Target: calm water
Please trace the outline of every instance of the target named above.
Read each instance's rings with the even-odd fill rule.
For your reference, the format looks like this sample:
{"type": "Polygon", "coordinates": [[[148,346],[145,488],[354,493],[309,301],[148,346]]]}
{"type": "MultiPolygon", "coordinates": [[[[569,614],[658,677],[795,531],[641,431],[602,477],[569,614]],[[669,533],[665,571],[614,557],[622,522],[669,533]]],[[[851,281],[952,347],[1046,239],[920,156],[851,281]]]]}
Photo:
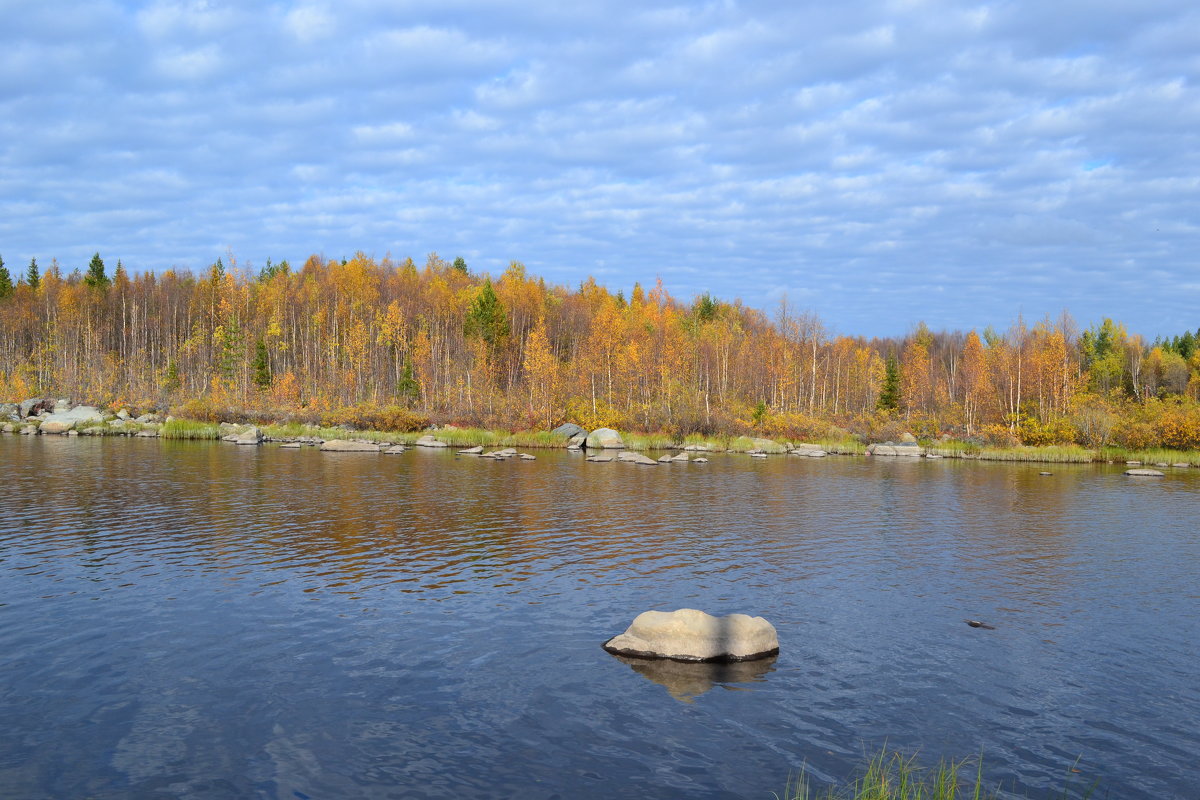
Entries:
{"type": "Polygon", "coordinates": [[[1102,467],[1003,465],[951,461],[716,457],[707,465],[590,464],[566,453],[540,452],[537,462],[494,462],[420,450],[403,455],[337,454],[201,443],[7,436],[0,440],[0,797],[79,797],[743,797],[768,799],[802,763],[820,779],[843,777],[884,743],[928,761],[983,752],[988,779],[1035,798],[1073,783],[1099,780],[1112,797],[1199,797],[1200,755],[1200,469],[1142,482],[1102,467]],[[777,626],[783,651],[775,662],[724,670],[622,662],[599,647],[642,610],[682,608],[763,614],[777,626]],[[967,627],[967,617],[994,623],[994,632],[967,627]]]}

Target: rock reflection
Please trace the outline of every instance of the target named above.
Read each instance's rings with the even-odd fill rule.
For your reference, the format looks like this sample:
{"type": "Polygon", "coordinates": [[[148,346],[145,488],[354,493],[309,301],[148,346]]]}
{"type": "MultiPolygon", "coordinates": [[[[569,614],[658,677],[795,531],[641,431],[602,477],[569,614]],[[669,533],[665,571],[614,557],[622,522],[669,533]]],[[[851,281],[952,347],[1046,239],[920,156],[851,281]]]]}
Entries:
{"type": "Polygon", "coordinates": [[[707,662],[681,662],[668,659],[651,659],[630,657],[613,654],[612,656],[646,678],[662,686],[677,700],[688,703],[718,685],[731,690],[740,688],[731,684],[763,682],[768,674],[773,671],[777,656],[749,661],[721,663],[707,662]]]}

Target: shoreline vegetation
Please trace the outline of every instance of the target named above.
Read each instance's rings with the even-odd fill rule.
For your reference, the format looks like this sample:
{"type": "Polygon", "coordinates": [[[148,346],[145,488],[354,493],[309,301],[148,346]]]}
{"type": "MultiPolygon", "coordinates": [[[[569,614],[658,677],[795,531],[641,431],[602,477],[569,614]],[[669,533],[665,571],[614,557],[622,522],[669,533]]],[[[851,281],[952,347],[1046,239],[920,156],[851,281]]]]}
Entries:
{"type": "MultiPolygon", "coordinates": [[[[176,268],[130,274],[118,260],[113,270],[97,253],[87,265],[31,264],[16,279],[0,264],[0,400],[69,395],[98,407],[139,409],[204,422],[286,423],[408,433],[449,424],[476,431],[547,431],[568,420],[590,430],[646,431],[645,446],[678,443],[694,436],[736,443],[740,436],[786,442],[823,442],[855,452],[866,443],[895,441],[908,432],[943,457],[1070,462],[1170,451],[1126,459],[1175,463],[1176,453],[1200,452],[1200,330],[1147,340],[1110,318],[1082,327],[1067,314],[1028,323],[1019,316],[1007,330],[934,331],[919,321],[903,336],[873,337],[833,334],[813,312],[798,312],[785,302],[769,312],[703,294],[688,301],[672,297],[662,284],[612,291],[589,278],[575,287],[550,285],[514,260],[500,275],[473,272],[462,258],[447,262],[431,252],[424,264],[358,254],[338,260],[314,255],[296,270],[287,261],[255,267],[231,254],[199,272],[176,268]]],[[[537,444],[537,435],[479,433],[477,443],[537,444]]]]}
{"type": "MultiPolygon", "coordinates": [[[[394,431],[292,422],[218,422],[170,416],[163,421],[155,414],[146,415],[140,422],[131,416],[123,419],[112,412],[105,412],[103,423],[73,431],[82,436],[127,436],[181,440],[218,440],[256,427],[265,442],[316,442],[320,440],[347,439],[412,446],[423,436],[431,435],[452,448],[503,447],[566,449],[569,438],[547,431],[516,431],[448,426],[426,428],[415,431],[394,431]]],[[[952,439],[916,440],[923,457],[1003,462],[1056,463],[1103,463],[1176,467],[1200,467],[1200,450],[1185,451],[1166,449],[1129,450],[1117,447],[1093,449],[1076,446],[1038,446],[994,447],[952,439]]],[[[665,432],[621,432],[625,451],[673,451],[688,450],[699,453],[718,453],[784,455],[815,447],[833,456],[869,456],[869,445],[855,438],[771,439],[730,434],[674,436],[665,432]]],[[[38,429],[39,421],[31,418],[2,425],[1,432],[15,434],[38,429]]],[[[231,414],[231,418],[247,419],[245,414],[231,414]]]]}

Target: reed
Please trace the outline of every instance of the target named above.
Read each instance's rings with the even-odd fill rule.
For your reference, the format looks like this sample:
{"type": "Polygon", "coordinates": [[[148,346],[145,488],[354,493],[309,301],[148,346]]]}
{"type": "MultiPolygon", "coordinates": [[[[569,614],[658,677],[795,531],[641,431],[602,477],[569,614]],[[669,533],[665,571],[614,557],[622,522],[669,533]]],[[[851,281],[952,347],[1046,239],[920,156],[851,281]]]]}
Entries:
{"type": "Polygon", "coordinates": [[[222,434],[221,428],[216,424],[187,419],[173,418],[162,425],[159,437],[170,439],[210,440],[219,439],[222,434]]]}
{"type": "Polygon", "coordinates": [[[814,791],[803,770],[796,778],[789,778],[783,795],[774,795],[779,800],[966,800],[984,800],[998,797],[997,793],[985,786],[982,776],[982,762],[977,760],[973,775],[964,778],[962,774],[971,764],[972,760],[942,761],[933,769],[924,769],[916,765],[915,757],[906,758],[897,753],[882,752],[869,759],[861,777],[848,784],[814,791]]]}
{"type": "Polygon", "coordinates": [[[1122,448],[1105,448],[1101,453],[1104,460],[1110,460],[1120,464],[1130,461],[1140,461],[1144,464],[1174,464],[1185,463],[1193,467],[1200,467],[1200,451],[1186,451],[1156,448],[1139,450],[1129,450],[1122,448]]]}

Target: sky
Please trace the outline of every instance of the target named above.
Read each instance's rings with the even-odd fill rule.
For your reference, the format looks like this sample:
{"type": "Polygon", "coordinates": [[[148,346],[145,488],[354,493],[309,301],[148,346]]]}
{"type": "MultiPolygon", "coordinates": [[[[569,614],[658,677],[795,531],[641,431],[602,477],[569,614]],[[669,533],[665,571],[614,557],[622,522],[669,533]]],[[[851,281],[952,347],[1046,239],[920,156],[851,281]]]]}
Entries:
{"type": "Polygon", "coordinates": [[[497,275],[514,259],[552,283],[574,287],[591,275],[614,291],[657,280],[684,302],[704,292],[774,312],[782,306],[817,314],[831,333],[898,336],[923,320],[933,329],[1007,328],[1019,315],[1031,322],[1068,310],[1083,328],[1110,315],[1148,338],[1200,328],[1200,5],[1172,0],[1056,0],[1052,2],[728,2],[700,3],[453,0],[415,1],[0,0],[0,255],[15,275],[32,259],[83,269],[93,251],[132,270],[203,269],[221,256],[257,270],[269,258],[300,263],[309,255],[465,258],[473,271],[497,275]]]}

